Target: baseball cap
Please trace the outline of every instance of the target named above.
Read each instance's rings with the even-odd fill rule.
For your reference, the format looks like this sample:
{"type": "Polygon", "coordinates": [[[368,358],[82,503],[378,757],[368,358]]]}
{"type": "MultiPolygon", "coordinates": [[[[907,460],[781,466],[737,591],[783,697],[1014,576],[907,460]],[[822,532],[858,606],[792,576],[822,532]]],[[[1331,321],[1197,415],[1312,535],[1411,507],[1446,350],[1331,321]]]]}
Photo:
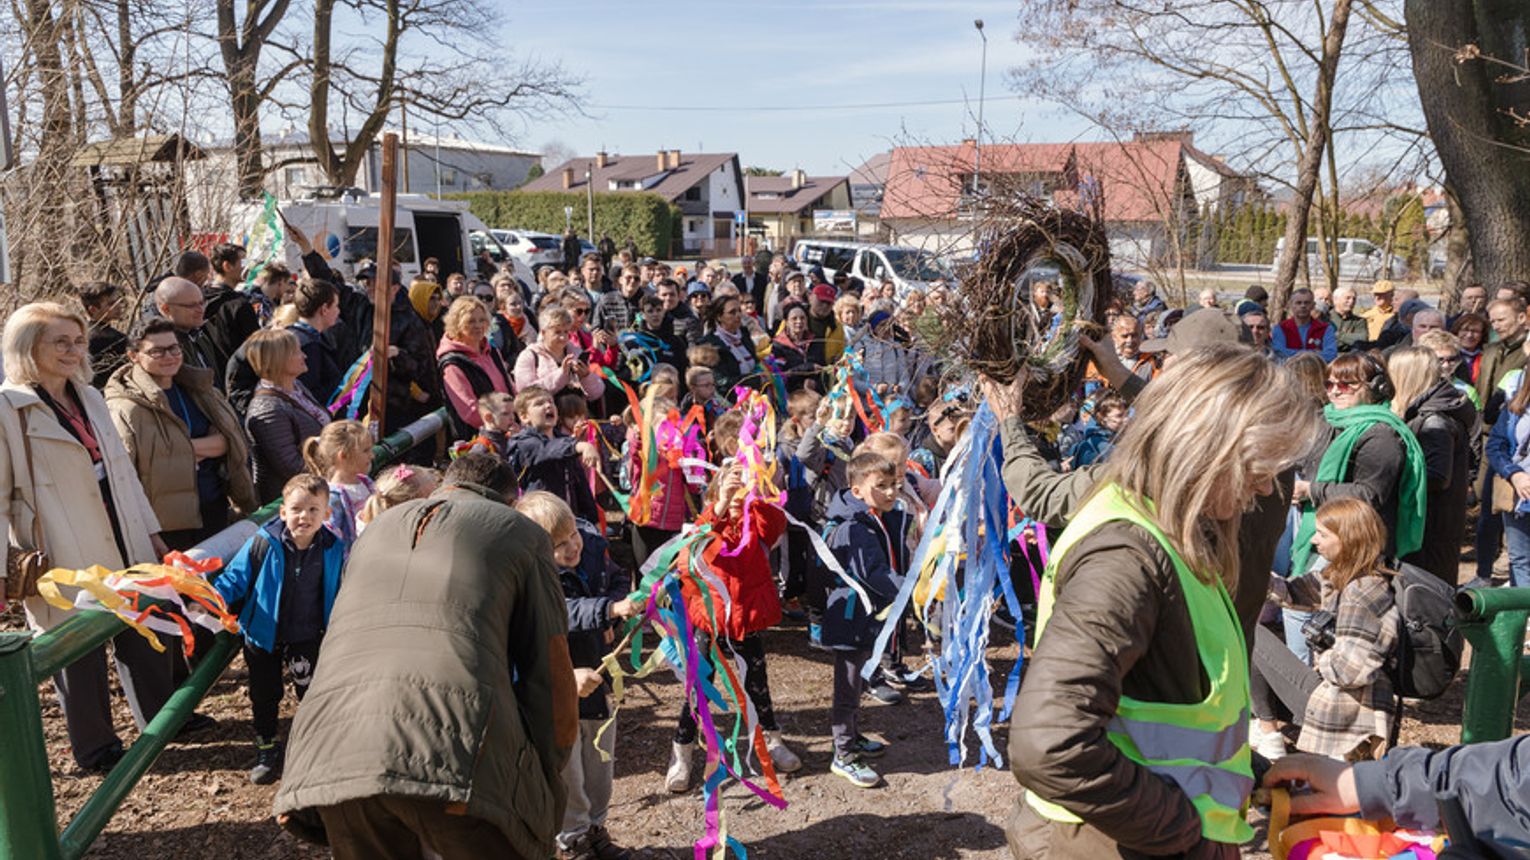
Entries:
{"type": "Polygon", "coordinates": [[[707,285],[700,281],[693,281],[688,285],[687,292],[687,296],[704,295],[710,296],[711,292],[707,285]]]}
{"type": "Polygon", "coordinates": [[[1418,312],[1427,309],[1434,310],[1429,304],[1421,299],[1414,298],[1404,302],[1397,310],[1398,319],[1405,319],[1414,315],[1418,312]]]}
{"type": "Polygon", "coordinates": [[[813,287],[812,292],[812,296],[823,302],[832,303],[836,300],[838,296],[837,292],[833,286],[821,283],[813,287]]]}
{"type": "Polygon", "coordinates": [[[1232,313],[1215,309],[1203,308],[1187,314],[1173,327],[1165,337],[1146,340],[1140,346],[1140,352],[1165,352],[1176,354],[1195,349],[1219,344],[1240,343],[1251,344],[1252,340],[1247,330],[1232,313]]]}
{"type": "Polygon", "coordinates": [[[639,262],[639,266],[650,266],[657,265],[657,259],[651,256],[647,256],[642,258],[639,262]]]}
{"type": "Polygon", "coordinates": [[[1373,295],[1380,294],[1395,292],[1395,288],[1393,282],[1389,280],[1378,280],[1372,286],[1371,291],[1373,295]]]}

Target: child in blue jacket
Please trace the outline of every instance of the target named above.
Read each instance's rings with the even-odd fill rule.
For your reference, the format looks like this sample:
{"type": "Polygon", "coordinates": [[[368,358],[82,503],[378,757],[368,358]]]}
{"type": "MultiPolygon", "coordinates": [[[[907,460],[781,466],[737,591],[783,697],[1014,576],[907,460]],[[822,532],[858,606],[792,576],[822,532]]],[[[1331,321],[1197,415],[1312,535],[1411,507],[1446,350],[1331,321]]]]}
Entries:
{"type": "Polygon", "coordinates": [[[254,784],[267,784],[279,778],[283,751],[277,740],[279,706],[284,693],[282,678],[284,667],[301,701],[312,678],[322,639],[338,589],[348,544],[324,526],[330,507],[329,486],[321,477],[306,473],[292,477],[284,487],[280,514],[251,537],[213,582],[231,610],[237,612],[245,641],[243,651],[248,671],[248,688],[256,737],[257,759],[248,776],[254,784]]]}
{"type": "Polygon", "coordinates": [[[822,622],[822,643],[835,652],[831,721],[834,749],[831,771],[859,787],[870,788],[880,783],[880,776],[865,763],[865,759],[883,754],[886,746],[859,733],[858,713],[863,685],[862,669],[871,656],[880,623],[876,618],[896,599],[908,563],[905,536],[911,522],[908,513],[895,509],[903,479],[904,466],[870,451],[850,458],[847,468],[851,509],[842,523],[831,532],[828,544],[848,576],[869,599],[869,610],[851,584],[839,579],[832,584],[822,622]]]}

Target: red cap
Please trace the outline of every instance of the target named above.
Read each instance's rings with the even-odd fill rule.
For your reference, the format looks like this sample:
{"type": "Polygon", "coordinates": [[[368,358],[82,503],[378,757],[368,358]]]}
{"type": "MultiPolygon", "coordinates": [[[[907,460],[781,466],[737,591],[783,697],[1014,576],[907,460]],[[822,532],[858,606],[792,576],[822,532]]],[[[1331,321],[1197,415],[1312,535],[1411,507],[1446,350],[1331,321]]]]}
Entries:
{"type": "Polygon", "coordinates": [[[832,286],[828,284],[818,284],[812,290],[812,295],[821,301],[827,303],[832,303],[836,301],[838,295],[836,289],[832,286]]]}

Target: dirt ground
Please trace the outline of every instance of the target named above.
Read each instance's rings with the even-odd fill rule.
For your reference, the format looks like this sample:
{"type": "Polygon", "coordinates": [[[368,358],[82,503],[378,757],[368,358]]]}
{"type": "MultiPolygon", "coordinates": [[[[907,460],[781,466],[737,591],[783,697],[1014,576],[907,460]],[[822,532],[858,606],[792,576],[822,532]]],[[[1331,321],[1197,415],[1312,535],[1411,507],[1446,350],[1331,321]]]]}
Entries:
{"type": "MultiPolygon", "coordinates": [[[[939,704],[931,691],[892,706],[866,701],[862,729],[893,743],[879,767],[886,785],[863,791],[829,773],[828,707],[830,670],[827,655],[808,648],[800,626],[765,633],[774,703],[787,740],[803,754],[804,770],[783,780],[789,808],[778,812],[735,784],[723,794],[729,829],[757,858],[1008,858],[1002,827],[1019,791],[1010,773],[995,768],[954,770],[947,763],[939,704]]],[[[88,856],[102,860],[324,858],[329,852],[298,842],[275,826],[270,812],[276,786],[251,786],[244,775],[253,757],[242,660],[237,659],[203,704],[202,711],[220,720],[218,729],[170,746],[124,804],[88,856]]],[[[656,676],[631,688],[619,721],[615,795],[608,825],[617,843],[641,849],[650,858],[688,858],[703,826],[700,792],[676,796],[661,786],[680,695],[674,678],[656,676]]],[[[102,780],[79,772],[69,756],[60,715],[49,684],[43,687],[44,718],[61,827],[102,780]]],[[[1403,743],[1442,746],[1458,741],[1464,674],[1444,697],[1410,708],[1402,732],[1403,743]]],[[[992,658],[997,686],[1017,655],[1014,644],[998,632],[992,658]]],[[[1517,712],[1516,731],[1530,730],[1529,698],[1517,712]]],[[[118,726],[132,727],[121,696],[114,698],[118,726]]],[[[1002,725],[994,731],[1001,753],[1007,747],[1007,729],[1002,725]]],[[[1262,843],[1245,850],[1248,857],[1264,857],[1262,843]]],[[[283,717],[289,719],[296,703],[288,696],[283,717]]],[[[2,626],[15,627],[13,615],[2,626]]]]}

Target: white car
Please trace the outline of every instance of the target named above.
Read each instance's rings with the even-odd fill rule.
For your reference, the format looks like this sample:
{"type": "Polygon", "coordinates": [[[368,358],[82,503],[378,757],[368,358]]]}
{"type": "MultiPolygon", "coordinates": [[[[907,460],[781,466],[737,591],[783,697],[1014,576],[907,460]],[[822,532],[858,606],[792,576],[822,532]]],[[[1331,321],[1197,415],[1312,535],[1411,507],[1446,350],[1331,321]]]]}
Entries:
{"type": "MultiPolygon", "coordinates": [[[[1336,240],[1338,245],[1338,274],[1340,278],[1348,279],[1369,280],[1398,278],[1404,276],[1407,268],[1405,262],[1394,255],[1389,255],[1368,240],[1360,238],[1343,237],[1336,240]]],[[[1307,265],[1309,271],[1315,275],[1325,270],[1324,257],[1320,253],[1318,238],[1308,238],[1306,244],[1307,265]]],[[[1271,268],[1272,273],[1277,269],[1284,244],[1284,237],[1277,244],[1271,268]]]]}
{"type": "MultiPolygon", "coordinates": [[[[515,257],[523,262],[535,272],[547,266],[563,267],[562,236],[543,232],[513,229],[494,229],[489,232],[515,257]]],[[[581,255],[597,251],[596,246],[581,237],[581,255]]]]}

